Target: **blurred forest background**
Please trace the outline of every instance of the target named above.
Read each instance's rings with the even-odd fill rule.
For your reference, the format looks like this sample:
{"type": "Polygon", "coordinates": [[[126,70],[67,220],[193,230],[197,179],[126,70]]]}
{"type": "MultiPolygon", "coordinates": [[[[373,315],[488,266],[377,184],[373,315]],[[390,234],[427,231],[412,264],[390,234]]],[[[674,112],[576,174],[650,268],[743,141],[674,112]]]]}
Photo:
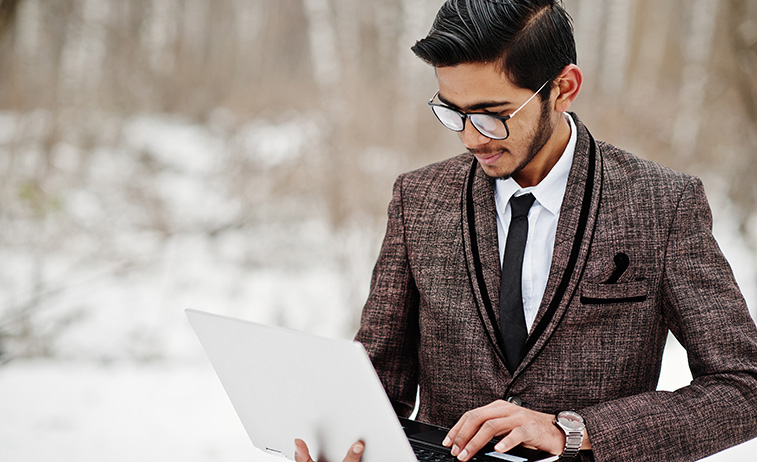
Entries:
{"type": "MultiPolygon", "coordinates": [[[[457,137],[440,126],[424,103],[436,89],[433,71],[414,57],[408,48],[426,33],[442,0],[0,0],[0,362],[35,357],[148,360],[181,354],[191,342],[180,311],[189,306],[346,337],[354,330],[383,232],[392,182],[398,173],[463,152],[457,137]]],[[[596,137],[704,179],[717,219],[730,223],[726,241],[739,243],[748,278],[740,281],[746,293],[753,293],[757,278],[751,270],[757,242],[757,0],[565,0],[575,23],[579,61],[587,80],[575,109],[596,137]]]]}

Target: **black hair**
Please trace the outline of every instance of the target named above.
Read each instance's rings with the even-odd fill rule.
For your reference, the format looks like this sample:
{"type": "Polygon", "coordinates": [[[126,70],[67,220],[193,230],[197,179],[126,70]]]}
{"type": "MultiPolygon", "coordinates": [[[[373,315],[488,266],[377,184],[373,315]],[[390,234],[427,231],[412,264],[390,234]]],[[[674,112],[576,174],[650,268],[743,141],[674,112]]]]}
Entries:
{"type": "MultiPolygon", "coordinates": [[[[564,67],[577,62],[575,42],[571,17],[563,7],[560,0],[447,0],[440,9],[428,35],[417,42],[411,49],[420,58],[434,67],[444,67],[467,63],[497,62],[501,69],[515,85],[535,91],[546,81],[555,79],[564,67]]],[[[541,94],[543,100],[549,93],[552,84],[547,84],[541,94]]]]}

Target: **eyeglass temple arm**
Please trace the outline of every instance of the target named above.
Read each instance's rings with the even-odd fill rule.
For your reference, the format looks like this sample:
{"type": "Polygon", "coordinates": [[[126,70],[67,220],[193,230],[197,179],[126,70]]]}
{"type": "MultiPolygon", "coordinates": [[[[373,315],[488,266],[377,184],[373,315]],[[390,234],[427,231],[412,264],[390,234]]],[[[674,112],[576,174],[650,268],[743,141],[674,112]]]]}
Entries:
{"type": "MultiPolygon", "coordinates": [[[[526,101],[517,109],[511,114],[510,113],[509,117],[513,117],[516,114],[532,100],[550,81],[549,80],[544,82],[538,90],[526,101]]],[[[436,97],[437,97],[441,90],[437,90],[431,98],[429,99],[428,104],[431,104],[436,97]]]]}
{"type": "Polygon", "coordinates": [[[525,102],[517,109],[512,113],[508,117],[512,117],[516,114],[528,104],[550,81],[549,80],[545,82],[544,82],[538,90],[525,102]]]}

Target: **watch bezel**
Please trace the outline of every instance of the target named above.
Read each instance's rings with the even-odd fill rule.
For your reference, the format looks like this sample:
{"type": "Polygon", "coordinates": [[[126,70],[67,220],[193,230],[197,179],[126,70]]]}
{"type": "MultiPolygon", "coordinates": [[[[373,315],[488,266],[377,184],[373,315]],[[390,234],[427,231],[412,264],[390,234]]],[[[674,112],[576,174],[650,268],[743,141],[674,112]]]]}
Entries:
{"type": "Polygon", "coordinates": [[[584,420],[580,415],[573,411],[562,411],[556,416],[556,420],[562,425],[566,427],[570,431],[579,431],[585,428],[585,424],[584,420]]]}

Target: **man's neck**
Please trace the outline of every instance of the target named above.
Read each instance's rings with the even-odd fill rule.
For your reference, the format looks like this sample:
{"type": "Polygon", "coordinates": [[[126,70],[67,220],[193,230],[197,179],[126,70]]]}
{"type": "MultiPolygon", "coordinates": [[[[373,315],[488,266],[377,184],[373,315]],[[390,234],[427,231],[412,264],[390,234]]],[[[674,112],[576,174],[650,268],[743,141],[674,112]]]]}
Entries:
{"type": "Polygon", "coordinates": [[[571,131],[570,125],[564,114],[560,113],[556,128],[551,136],[539,152],[532,160],[528,166],[512,177],[521,187],[525,188],[535,186],[541,182],[549,173],[560,158],[566,147],[570,139],[571,131]]]}

